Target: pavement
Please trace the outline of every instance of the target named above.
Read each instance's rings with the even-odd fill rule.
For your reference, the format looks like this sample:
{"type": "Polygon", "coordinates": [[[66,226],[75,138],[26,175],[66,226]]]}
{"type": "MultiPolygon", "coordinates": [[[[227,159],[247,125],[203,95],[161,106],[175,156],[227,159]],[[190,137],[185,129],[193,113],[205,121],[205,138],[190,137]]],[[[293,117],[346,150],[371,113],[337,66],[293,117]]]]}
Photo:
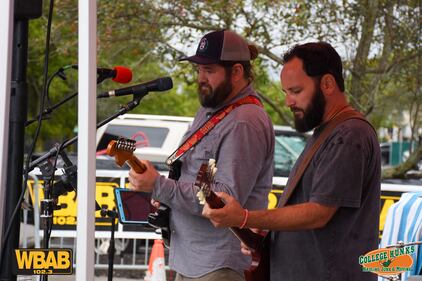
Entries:
{"type": "MultiPolygon", "coordinates": [[[[112,281],[144,281],[145,271],[137,270],[115,270],[113,273],[112,281]]],[[[76,281],[76,275],[75,274],[71,275],[48,275],[48,281],[76,281]]],[[[107,272],[106,270],[100,270],[96,269],[95,274],[93,281],[108,281],[107,272]]],[[[25,276],[21,275],[17,277],[17,281],[39,281],[41,277],[37,276],[25,276]]],[[[166,281],[174,281],[174,272],[166,270],[166,281]]]]}

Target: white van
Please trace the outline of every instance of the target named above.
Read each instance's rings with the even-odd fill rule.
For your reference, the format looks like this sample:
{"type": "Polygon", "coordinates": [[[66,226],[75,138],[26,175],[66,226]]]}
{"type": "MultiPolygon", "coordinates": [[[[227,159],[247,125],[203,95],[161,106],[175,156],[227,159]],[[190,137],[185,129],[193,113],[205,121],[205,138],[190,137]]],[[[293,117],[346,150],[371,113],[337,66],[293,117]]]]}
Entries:
{"type": "Polygon", "coordinates": [[[105,154],[108,143],[112,140],[120,139],[121,137],[129,139],[136,140],[136,149],[134,153],[138,158],[151,161],[159,171],[165,171],[169,170],[165,162],[168,156],[176,150],[184,135],[193,121],[193,117],[184,117],[157,115],[131,114],[125,114],[113,120],[109,123],[97,130],[97,169],[115,169],[116,167],[113,162],[105,154]]]}
{"type": "MultiPolygon", "coordinates": [[[[173,153],[180,143],[184,135],[193,121],[193,117],[183,117],[159,115],[129,114],[125,114],[113,120],[109,123],[97,130],[97,169],[114,169],[116,167],[105,154],[108,143],[121,137],[136,140],[137,147],[134,153],[141,159],[150,160],[161,171],[169,170],[164,163],[167,157],[173,153]]],[[[307,135],[296,132],[292,127],[275,125],[274,127],[276,139],[275,148],[275,177],[287,177],[296,160],[305,146],[307,135]]]]}

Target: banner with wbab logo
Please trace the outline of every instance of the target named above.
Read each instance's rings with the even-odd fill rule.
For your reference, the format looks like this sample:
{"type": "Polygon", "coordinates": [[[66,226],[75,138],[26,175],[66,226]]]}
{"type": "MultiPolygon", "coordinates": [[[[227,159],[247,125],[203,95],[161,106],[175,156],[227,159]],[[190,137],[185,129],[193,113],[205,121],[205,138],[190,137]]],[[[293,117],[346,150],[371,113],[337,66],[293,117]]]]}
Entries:
{"type": "Polygon", "coordinates": [[[72,274],[73,269],[72,258],[72,249],[16,249],[15,254],[16,260],[15,273],[21,275],[53,275],[72,274]]]}

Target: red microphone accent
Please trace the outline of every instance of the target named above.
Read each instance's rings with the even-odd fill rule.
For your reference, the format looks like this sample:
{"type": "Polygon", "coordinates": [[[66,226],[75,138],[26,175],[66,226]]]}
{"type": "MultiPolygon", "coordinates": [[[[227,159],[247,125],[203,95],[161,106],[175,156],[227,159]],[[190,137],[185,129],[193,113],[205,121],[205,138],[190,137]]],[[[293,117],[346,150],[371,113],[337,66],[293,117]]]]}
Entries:
{"type": "Polygon", "coordinates": [[[115,71],[115,75],[113,79],[112,80],[119,83],[129,83],[132,79],[132,71],[128,68],[121,66],[116,66],[113,68],[115,71]]]}

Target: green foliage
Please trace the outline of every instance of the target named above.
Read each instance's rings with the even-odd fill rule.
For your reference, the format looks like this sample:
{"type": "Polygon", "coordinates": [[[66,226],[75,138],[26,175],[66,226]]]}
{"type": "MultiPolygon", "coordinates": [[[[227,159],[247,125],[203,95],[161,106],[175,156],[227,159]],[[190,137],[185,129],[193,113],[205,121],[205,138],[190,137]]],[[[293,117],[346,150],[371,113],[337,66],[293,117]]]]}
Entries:
{"type": "MultiPolygon", "coordinates": [[[[49,3],[45,2],[44,5],[43,17],[29,21],[28,66],[28,119],[32,120],[39,114],[40,98],[43,91],[43,78],[45,54],[45,44],[47,20],[47,11],[49,3]]],[[[77,24],[63,24],[63,20],[68,16],[59,13],[54,19],[55,23],[52,28],[48,72],[48,78],[61,67],[66,65],[75,63],[77,61],[76,36],[73,29],[77,24]]],[[[44,120],[42,124],[41,136],[37,143],[38,150],[44,150],[51,147],[54,143],[62,141],[73,136],[74,127],[77,121],[77,107],[76,98],[58,109],[51,115],[49,119],[44,120]]],[[[63,81],[59,78],[53,79],[48,92],[47,102],[46,106],[50,107],[57,103],[64,97],[77,91],[76,77],[71,69],[66,71],[67,80],[63,81]]],[[[36,122],[27,127],[26,134],[26,143],[29,144],[32,140],[37,124],[36,122]]]]}
{"type": "MultiPolygon", "coordinates": [[[[403,126],[404,112],[409,112],[416,140],[421,117],[417,114],[421,104],[422,51],[421,45],[422,29],[420,24],[421,12],[420,1],[414,0],[404,1],[356,1],[310,0],[306,1],[232,0],[201,1],[193,0],[167,0],[145,1],[134,0],[116,1],[104,0],[98,2],[98,39],[97,58],[99,67],[110,67],[114,65],[123,65],[133,69],[134,76],[132,85],[164,76],[172,76],[175,88],[166,93],[153,93],[144,98],[134,113],[144,113],[193,116],[199,106],[194,71],[188,63],[179,63],[177,59],[189,52],[193,53],[200,37],[205,33],[215,29],[230,28],[243,35],[259,48],[261,55],[254,63],[256,72],[255,87],[269,100],[264,106],[276,124],[291,124],[292,117],[290,112],[284,105],[284,97],[280,88],[278,76],[281,66],[281,54],[296,43],[320,40],[328,41],[338,49],[344,61],[344,71],[346,82],[346,90],[352,103],[359,109],[367,114],[368,118],[378,127],[403,126]]],[[[59,0],[55,5],[49,71],[50,75],[61,66],[77,63],[77,0],[59,0]]],[[[46,1],[43,18],[30,21],[30,46],[28,79],[30,91],[30,116],[37,115],[42,88],[43,57],[48,3],[46,1]]],[[[49,144],[72,136],[76,120],[77,107],[75,99],[53,114],[52,119],[44,122],[40,147],[47,148],[49,144]]],[[[76,91],[77,82],[76,70],[67,70],[68,78],[66,82],[56,78],[50,88],[50,100],[51,104],[76,91]]],[[[120,104],[127,102],[130,96],[98,101],[98,119],[104,118],[117,110],[120,104]]],[[[99,92],[125,86],[106,81],[98,87],[99,92]]],[[[34,125],[28,128],[28,133],[33,132],[34,125]]]]}

